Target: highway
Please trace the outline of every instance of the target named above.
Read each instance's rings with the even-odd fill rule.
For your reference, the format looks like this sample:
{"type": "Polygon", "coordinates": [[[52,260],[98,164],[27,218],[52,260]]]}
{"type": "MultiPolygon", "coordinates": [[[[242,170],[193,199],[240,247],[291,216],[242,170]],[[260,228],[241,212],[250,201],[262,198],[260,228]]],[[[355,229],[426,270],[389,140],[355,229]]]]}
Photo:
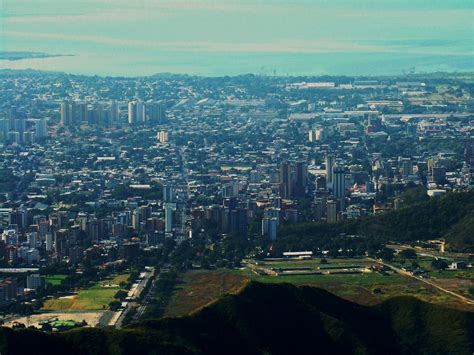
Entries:
{"type": "Polygon", "coordinates": [[[152,281],[149,291],[144,297],[138,308],[136,313],[134,316],[134,320],[137,321],[141,319],[145,313],[147,306],[154,296],[154,290],[156,286],[156,283],[159,278],[159,274],[152,281]]]}
{"type": "MultiPolygon", "coordinates": [[[[113,326],[118,329],[121,329],[124,321],[127,315],[130,311],[138,306],[137,312],[139,312],[142,305],[138,304],[137,300],[141,295],[146,285],[151,281],[154,276],[155,268],[153,267],[149,270],[145,271],[141,282],[132,286],[127,298],[130,297],[130,300],[127,304],[124,310],[120,310],[116,312],[110,319],[109,326],[113,326]]],[[[143,314],[144,310],[141,311],[143,314]]]]}

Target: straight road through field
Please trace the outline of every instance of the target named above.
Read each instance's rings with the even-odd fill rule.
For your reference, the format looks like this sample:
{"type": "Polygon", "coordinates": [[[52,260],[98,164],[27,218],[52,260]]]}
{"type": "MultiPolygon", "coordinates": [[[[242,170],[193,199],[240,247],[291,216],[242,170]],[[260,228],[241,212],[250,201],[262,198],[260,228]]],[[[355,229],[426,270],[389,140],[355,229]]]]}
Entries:
{"type": "MultiPolygon", "coordinates": [[[[474,305],[474,301],[464,296],[447,289],[429,280],[419,277],[416,276],[406,271],[391,265],[383,262],[383,264],[392,270],[402,275],[410,277],[422,282],[435,288],[458,299],[464,303],[471,305],[474,305]]],[[[379,262],[381,261],[375,260],[373,260],[379,262]]]]}

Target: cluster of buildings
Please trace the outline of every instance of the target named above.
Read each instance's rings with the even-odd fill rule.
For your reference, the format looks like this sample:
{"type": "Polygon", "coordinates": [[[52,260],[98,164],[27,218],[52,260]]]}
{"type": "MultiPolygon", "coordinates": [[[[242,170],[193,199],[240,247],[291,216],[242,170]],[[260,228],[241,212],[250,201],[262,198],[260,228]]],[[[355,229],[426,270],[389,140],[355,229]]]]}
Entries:
{"type": "MultiPolygon", "coordinates": [[[[106,127],[110,127],[114,125],[120,124],[120,108],[118,103],[114,99],[108,103],[100,102],[89,103],[87,102],[63,101],[60,105],[60,121],[62,126],[67,127],[77,127],[86,124],[90,126],[95,125],[106,127]]],[[[163,123],[166,119],[166,115],[165,106],[158,102],[149,101],[145,103],[140,101],[129,101],[127,107],[127,116],[128,124],[133,125],[140,125],[146,122],[163,123]]]]}
{"type": "Polygon", "coordinates": [[[20,300],[25,300],[31,292],[33,292],[45,286],[45,277],[36,273],[32,273],[26,276],[26,281],[25,279],[23,283],[18,281],[17,277],[13,276],[4,277],[0,278],[0,307],[13,303],[20,300]]]}
{"type": "Polygon", "coordinates": [[[47,118],[26,118],[23,114],[19,113],[17,107],[13,106],[8,108],[5,112],[4,118],[0,119],[0,136],[2,140],[14,144],[34,144],[35,142],[44,140],[47,136],[47,118]]]}
{"type": "Polygon", "coordinates": [[[49,74],[44,77],[23,74],[16,78],[5,77],[0,87],[2,102],[0,118],[1,152],[0,168],[7,181],[0,181],[0,253],[5,264],[35,266],[58,262],[78,263],[89,253],[100,250],[106,262],[137,257],[142,249],[159,247],[169,237],[179,242],[202,237],[207,248],[215,248],[215,241],[230,235],[248,239],[277,240],[280,225],[311,221],[330,223],[399,208],[404,202],[397,196],[408,187],[424,186],[432,197],[454,189],[468,189],[474,186],[473,116],[467,104],[471,99],[467,90],[448,92],[433,79],[429,82],[400,82],[395,79],[296,83],[290,78],[271,79],[252,77],[217,79],[180,77],[120,78],[72,77],[49,74]]]}

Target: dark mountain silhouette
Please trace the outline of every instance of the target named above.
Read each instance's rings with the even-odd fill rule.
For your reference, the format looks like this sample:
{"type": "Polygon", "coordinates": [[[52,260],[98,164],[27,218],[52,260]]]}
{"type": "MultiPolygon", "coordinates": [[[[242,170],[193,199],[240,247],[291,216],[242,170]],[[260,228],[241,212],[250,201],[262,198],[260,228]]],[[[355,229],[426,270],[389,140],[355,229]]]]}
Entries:
{"type": "Polygon", "coordinates": [[[307,353],[328,354],[472,354],[474,347],[474,313],[458,311],[427,303],[408,297],[394,298],[374,307],[365,307],[340,298],[321,289],[304,286],[298,287],[288,284],[264,284],[252,282],[237,295],[226,295],[214,303],[186,317],[149,320],[122,330],[88,328],[53,334],[48,334],[32,330],[15,331],[3,328],[0,333],[1,354],[8,354],[156,354],[303,354],[307,353]]]}

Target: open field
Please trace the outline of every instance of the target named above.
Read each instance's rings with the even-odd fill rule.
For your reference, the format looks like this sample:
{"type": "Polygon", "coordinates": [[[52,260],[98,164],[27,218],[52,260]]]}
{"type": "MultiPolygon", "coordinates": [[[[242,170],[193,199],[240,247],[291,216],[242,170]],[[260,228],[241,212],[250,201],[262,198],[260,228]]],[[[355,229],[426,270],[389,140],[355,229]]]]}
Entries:
{"type": "Polygon", "coordinates": [[[386,275],[373,273],[369,274],[347,275],[311,275],[275,277],[269,276],[259,276],[255,275],[251,276],[252,279],[261,282],[269,282],[273,283],[286,282],[298,285],[308,285],[323,288],[339,296],[364,305],[371,305],[379,303],[386,299],[398,296],[413,296],[428,302],[437,303],[456,308],[464,308],[464,305],[459,303],[456,299],[422,283],[416,280],[396,274],[386,275]],[[380,290],[380,293],[373,292],[377,289],[380,290]]]}
{"type": "Polygon", "coordinates": [[[223,270],[200,270],[188,272],[180,276],[180,280],[172,298],[165,310],[165,316],[179,316],[187,314],[208,304],[224,294],[236,292],[249,281],[248,277],[222,269],[223,270]]]}
{"type": "Polygon", "coordinates": [[[122,274],[124,275],[119,275],[110,280],[101,281],[89,288],[80,290],[75,295],[56,298],[52,298],[45,301],[43,308],[43,310],[50,311],[82,311],[86,310],[90,311],[95,310],[103,310],[108,308],[109,303],[114,300],[114,296],[120,288],[117,284],[128,279],[129,274],[122,274]]]}
{"type": "Polygon", "coordinates": [[[329,268],[338,267],[342,268],[350,266],[355,266],[364,267],[372,265],[374,261],[364,258],[337,259],[331,258],[326,258],[327,264],[321,263],[321,259],[299,260],[294,260],[290,259],[286,260],[278,260],[264,261],[262,266],[269,268],[302,267],[309,267],[314,270],[324,269],[329,268]]]}
{"type": "Polygon", "coordinates": [[[115,299],[113,297],[119,289],[114,287],[105,288],[97,285],[91,287],[93,288],[78,291],[76,295],[57,298],[48,299],[44,304],[43,310],[67,311],[72,310],[99,310],[106,309],[109,303],[115,299]]]}
{"type": "MultiPolygon", "coordinates": [[[[460,294],[465,296],[470,297],[468,290],[474,287],[474,269],[452,270],[453,269],[442,270],[438,270],[432,267],[432,262],[436,258],[427,256],[417,256],[419,257],[412,262],[415,262],[423,269],[427,271],[426,277],[431,281],[446,289],[460,294]]],[[[390,264],[397,266],[399,266],[400,258],[395,258],[390,264]]],[[[408,266],[411,265],[411,261],[406,260],[404,265],[408,266]]]]}
{"type": "Polygon", "coordinates": [[[64,279],[66,279],[67,275],[57,274],[55,275],[50,275],[46,276],[46,283],[54,286],[61,285],[64,279]]]}
{"type": "Polygon", "coordinates": [[[32,315],[28,317],[22,317],[16,318],[5,323],[5,327],[11,327],[14,322],[22,323],[26,325],[27,327],[30,326],[40,327],[40,322],[56,320],[64,320],[62,321],[72,320],[76,322],[80,322],[84,320],[87,322],[88,326],[94,327],[98,324],[100,319],[103,314],[103,311],[98,311],[94,312],[72,312],[68,313],[60,312],[51,312],[39,314],[32,315]]]}
{"type": "Polygon", "coordinates": [[[127,281],[130,276],[129,272],[124,274],[121,274],[114,277],[113,279],[102,281],[101,284],[106,287],[109,286],[117,286],[122,282],[127,282],[127,281]]]}
{"type": "MultiPolygon", "coordinates": [[[[425,301],[454,308],[474,311],[472,307],[437,289],[413,278],[393,273],[385,275],[375,272],[366,272],[357,274],[305,275],[287,275],[281,276],[259,275],[248,268],[237,270],[224,269],[212,270],[197,270],[189,271],[180,276],[180,281],[165,311],[165,316],[177,316],[184,315],[203,306],[216,299],[223,294],[235,292],[251,280],[266,283],[289,283],[297,285],[306,285],[323,288],[336,295],[363,305],[374,305],[393,297],[402,296],[413,296],[425,301]]],[[[327,264],[322,265],[318,259],[313,260],[293,261],[267,261],[262,267],[270,268],[299,267],[311,268],[340,266],[341,268],[350,265],[370,266],[374,262],[368,259],[329,259],[327,264]]],[[[467,283],[471,280],[460,280],[453,277],[442,281],[446,287],[450,286],[454,288],[460,282],[467,283]]],[[[467,285],[463,285],[463,290],[467,289],[467,285]]]]}

